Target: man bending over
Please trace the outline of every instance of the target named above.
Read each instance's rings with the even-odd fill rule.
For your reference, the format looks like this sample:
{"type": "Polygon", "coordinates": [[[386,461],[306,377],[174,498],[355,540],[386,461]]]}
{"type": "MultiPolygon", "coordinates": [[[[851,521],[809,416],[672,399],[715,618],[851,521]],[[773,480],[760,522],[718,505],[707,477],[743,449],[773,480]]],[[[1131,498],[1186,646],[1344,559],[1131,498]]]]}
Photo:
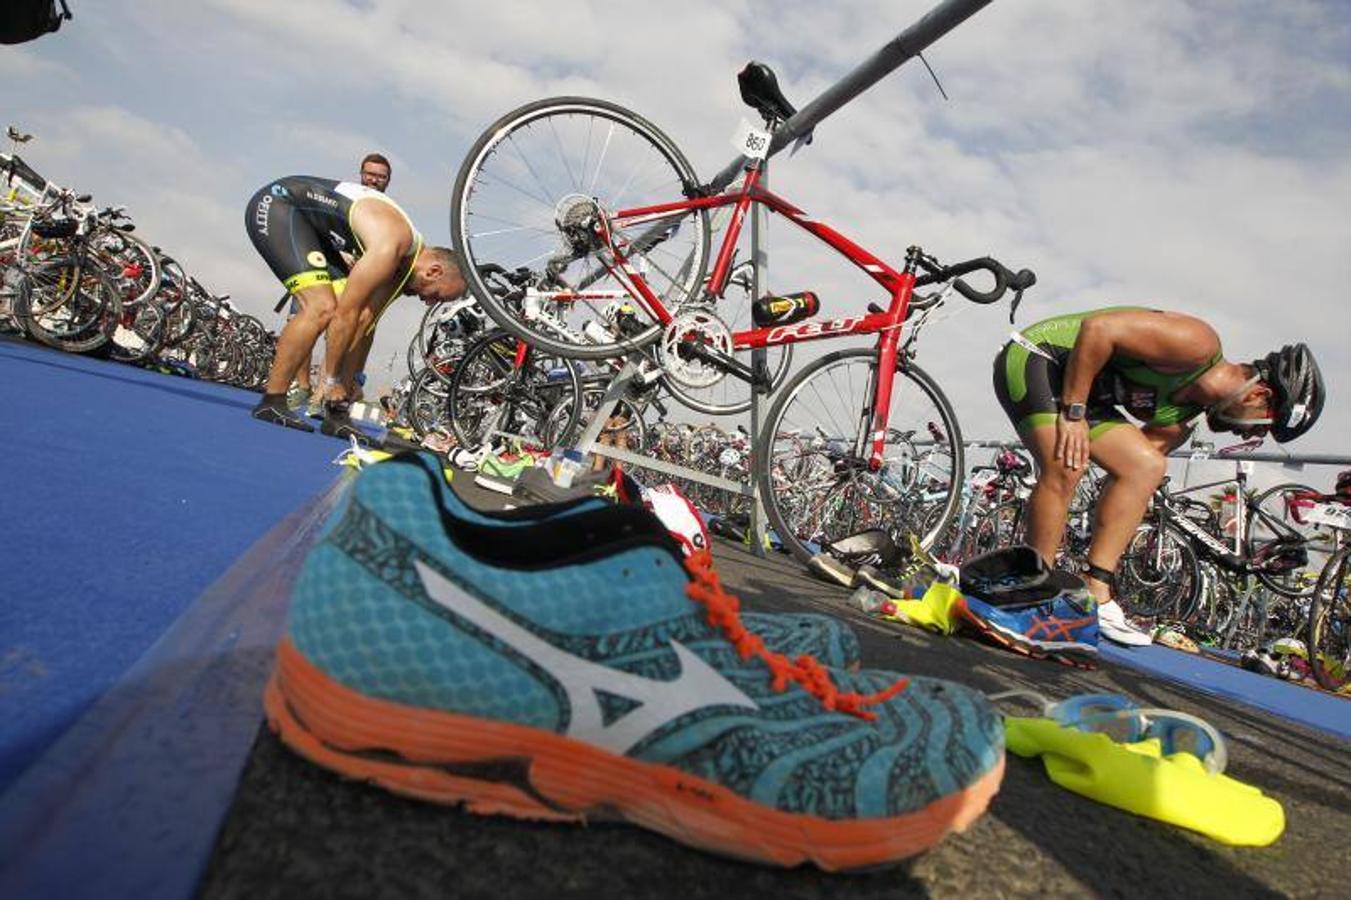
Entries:
{"type": "Polygon", "coordinates": [[[320,334],[327,334],[323,371],[324,433],[342,437],[359,434],[348,418],[348,388],[355,371],[354,346],[371,330],[386,307],[400,295],[417,295],[428,305],[461,297],[466,287],[450,249],[426,245],[406,214],[383,193],[361,185],[308,176],[288,176],[264,186],[250,199],[245,216],[246,229],[260,255],[299,303],[300,311],[287,323],[280,336],[262,400],[252,411],[253,418],[306,431],[314,429],[286,408],[286,391],[299,366],[306,365],[320,334]],[[349,269],[343,258],[343,252],[356,259],[349,269]]]}
{"type": "Polygon", "coordinates": [[[1166,453],[1183,443],[1192,430],[1191,421],[1204,413],[1212,431],[1230,431],[1246,438],[1270,433],[1278,443],[1292,440],[1314,426],[1326,399],[1323,381],[1311,351],[1302,343],[1287,346],[1249,364],[1225,361],[1217,333],[1205,322],[1186,314],[1138,308],[1117,308],[1058,316],[1016,332],[994,360],[994,385],[997,397],[1037,462],[1039,477],[1029,501],[1029,541],[1051,565],[1063,538],[1070,500],[1091,459],[1109,473],[1097,505],[1086,573],[1087,584],[1099,603],[1099,633],[1117,643],[1148,644],[1150,637],[1127,622],[1114,596],[1114,576],[1120,559],[1167,469],[1166,453]],[[1129,422],[1122,409],[1143,424],[1129,422]]]}

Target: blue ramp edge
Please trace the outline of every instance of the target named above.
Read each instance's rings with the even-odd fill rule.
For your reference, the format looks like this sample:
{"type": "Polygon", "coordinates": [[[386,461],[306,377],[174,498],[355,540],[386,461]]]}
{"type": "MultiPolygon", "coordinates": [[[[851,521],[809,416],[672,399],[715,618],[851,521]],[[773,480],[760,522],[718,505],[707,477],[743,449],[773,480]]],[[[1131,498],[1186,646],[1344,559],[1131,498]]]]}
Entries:
{"type": "Polygon", "coordinates": [[[0,381],[4,386],[4,473],[0,477],[0,796],[185,613],[185,609],[269,529],[333,483],[336,471],[329,464],[345,442],[257,422],[248,416],[259,395],[236,388],[170,376],[97,359],[66,354],[0,336],[0,381]]]}
{"type": "Polygon", "coordinates": [[[261,695],[283,625],[291,587],[303,560],[351,480],[344,479],[273,528],[199,597],[108,693],[96,703],[0,797],[0,898],[182,898],[191,896],[209,857],[262,719],[261,695]]]}
{"type": "Polygon", "coordinates": [[[1119,647],[1104,640],[1099,646],[1102,658],[1199,691],[1247,705],[1314,729],[1351,741],[1351,699],[1328,694],[1195,655],[1155,645],[1129,648],[1119,647]]]}

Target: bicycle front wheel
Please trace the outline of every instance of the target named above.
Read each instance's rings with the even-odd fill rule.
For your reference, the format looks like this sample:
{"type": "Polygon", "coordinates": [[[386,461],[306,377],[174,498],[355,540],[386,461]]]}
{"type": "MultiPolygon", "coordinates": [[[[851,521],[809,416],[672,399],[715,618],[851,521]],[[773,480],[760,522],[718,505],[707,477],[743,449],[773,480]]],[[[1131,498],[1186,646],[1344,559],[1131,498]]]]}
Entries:
{"type": "Polygon", "coordinates": [[[629,274],[640,273],[668,310],[675,311],[701,291],[710,244],[708,211],[678,211],[629,224],[614,218],[616,212],[681,201],[698,182],[691,166],[672,141],[647,120],[618,105],[594,99],[567,97],[531,102],[496,121],[474,144],[458,172],[451,199],[451,235],[462,257],[465,282],[486,313],[511,334],[553,354],[576,359],[612,358],[655,341],[663,331],[657,319],[637,301],[629,286],[629,274]],[[490,265],[525,274],[522,288],[503,298],[493,291],[480,267],[490,265]],[[615,333],[615,311],[622,307],[630,317],[622,338],[615,333]],[[610,247],[620,248],[628,261],[620,268],[610,247]]]}
{"type": "Polygon", "coordinates": [[[486,335],[467,350],[453,376],[448,398],[451,427],[460,447],[473,448],[489,443],[496,437],[516,438],[532,446],[549,448],[553,437],[570,435],[575,428],[581,405],[581,389],[577,373],[568,360],[532,349],[521,366],[516,365],[517,339],[499,330],[486,335]],[[561,420],[551,415],[561,406],[565,410],[561,420]]]}
{"type": "Polygon", "coordinates": [[[1332,555],[1323,569],[1316,584],[1311,604],[1307,637],[1307,649],[1310,664],[1318,684],[1326,690],[1343,691],[1351,681],[1351,597],[1347,596],[1351,588],[1351,545],[1341,548],[1332,555]]]}
{"type": "Polygon", "coordinates": [[[74,259],[60,258],[40,264],[29,271],[20,283],[14,306],[15,315],[34,338],[50,346],[70,352],[84,353],[99,349],[107,343],[120,318],[122,302],[112,283],[96,266],[84,266],[74,259]]]}
{"type": "Polygon", "coordinates": [[[930,547],[955,514],[964,466],[960,429],[950,404],[934,381],[914,364],[899,362],[892,373],[878,373],[878,351],[858,348],[826,354],[790,379],[770,410],[755,461],[756,476],[768,518],[785,548],[805,563],[819,547],[870,527],[885,527],[904,548],[911,533],[919,537],[924,547],[930,547]],[[893,379],[882,465],[874,472],[867,463],[875,426],[873,405],[879,376],[893,379]]]}
{"type": "Polygon", "coordinates": [[[1249,501],[1250,520],[1247,527],[1246,554],[1255,563],[1257,579],[1271,591],[1286,597],[1307,598],[1313,593],[1315,582],[1335,546],[1335,532],[1326,526],[1303,520],[1303,515],[1311,510],[1313,497],[1320,495],[1314,488],[1296,483],[1274,485],[1249,501]]]}
{"type": "Polygon", "coordinates": [[[1196,555],[1187,537],[1171,525],[1154,520],[1139,525],[1120,559],[1116,580],[1115,599],[1131,614],[1142,617],[1161,617],[1171,621],[1186,621],[1194,614],[1200,597],[1201,573],[1196,555]]]}

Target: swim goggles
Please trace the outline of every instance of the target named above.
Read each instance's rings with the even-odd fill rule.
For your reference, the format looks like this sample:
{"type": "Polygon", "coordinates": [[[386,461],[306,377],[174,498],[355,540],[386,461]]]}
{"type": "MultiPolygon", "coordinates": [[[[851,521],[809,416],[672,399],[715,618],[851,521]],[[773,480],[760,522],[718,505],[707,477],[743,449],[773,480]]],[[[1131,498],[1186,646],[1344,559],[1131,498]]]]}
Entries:
{"type": "Polygon", "coordinates": [[[1152,739],[1158,739],[1164,755],[1187,753],[1197,757],[1210,775],[1223,772],[1227,765],[1227,750],[1223,737],[1211,724],[1195,716],[1178,711],[1140,706],[1121,694],[1081,694],[1056,702],[1032,690],[1012,690],[987,696],[992,701],[1017,697],[1027,699],[1042,707],[1042,714],[1063,726],[1089,732],[1104,733],[1116,742],[1131,744],[1152,739]]]}

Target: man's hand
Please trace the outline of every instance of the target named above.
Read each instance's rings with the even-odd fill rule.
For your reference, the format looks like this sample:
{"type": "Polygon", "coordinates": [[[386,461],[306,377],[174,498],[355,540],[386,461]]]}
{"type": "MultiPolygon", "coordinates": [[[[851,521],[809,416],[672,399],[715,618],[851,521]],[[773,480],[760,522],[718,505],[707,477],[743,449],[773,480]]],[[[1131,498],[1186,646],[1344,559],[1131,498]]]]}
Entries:
{"type": "Polygon", "coordinates": [[[1070,421],[1062,414],[1057,415],[1056,424],[1056,440],[1054,458],[1064,463],[1067,468],[1074,470],[1085,468],[1089,461],[1089,425],[1086,420],[1070,421]]]}

